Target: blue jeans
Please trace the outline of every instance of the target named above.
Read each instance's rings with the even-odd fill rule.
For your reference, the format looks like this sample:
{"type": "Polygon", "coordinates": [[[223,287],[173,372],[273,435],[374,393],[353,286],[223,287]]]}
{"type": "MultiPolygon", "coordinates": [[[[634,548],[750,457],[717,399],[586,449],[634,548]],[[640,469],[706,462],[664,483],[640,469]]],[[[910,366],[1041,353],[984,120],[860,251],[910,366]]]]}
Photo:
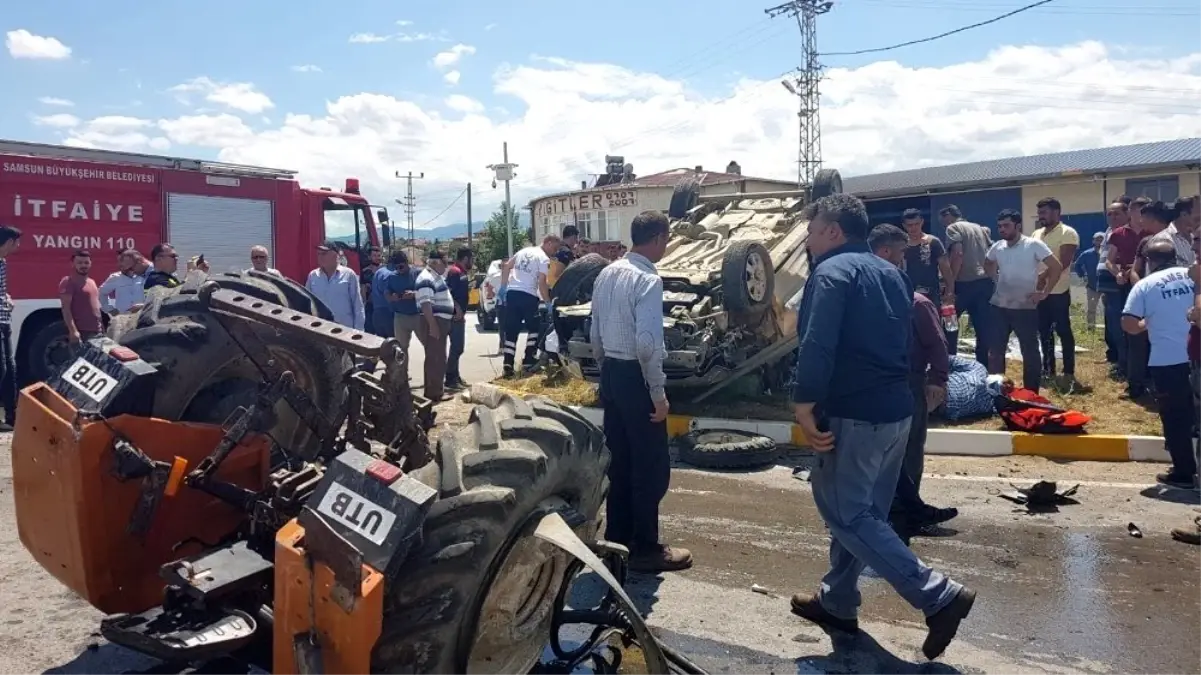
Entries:
{"type": "Polygon", "coordinates": [[[1126,336],[1120,325],[1121,316],[1128,293],[1121,291],[1103,293],[1105,341],[1107,346],[1106,357],[1111,364],[1117,364],[1120,369],[1124,371],[1126,366],[1127,341],[1126,336]]]}
{"type": "Polygon", "coordinates": [[[811,479],[815,503],[831,534],[830,556],[831,568],[822,580],[819,596],[822,605],[830,614],[843,619],[855,619],[862,601],[857,582],[866,565],[870,566],[908,602],[927,616],[935,614],[952,601],[962,586],[927,566],[906,546],[888,523],[888,516],[903,463],[910,425],[910,418],[894,423],[878,424],[842,418],[830,418],[830,429],[835,437],[835,448],[829,453],[818,453],[818,463],[811,479]]]}

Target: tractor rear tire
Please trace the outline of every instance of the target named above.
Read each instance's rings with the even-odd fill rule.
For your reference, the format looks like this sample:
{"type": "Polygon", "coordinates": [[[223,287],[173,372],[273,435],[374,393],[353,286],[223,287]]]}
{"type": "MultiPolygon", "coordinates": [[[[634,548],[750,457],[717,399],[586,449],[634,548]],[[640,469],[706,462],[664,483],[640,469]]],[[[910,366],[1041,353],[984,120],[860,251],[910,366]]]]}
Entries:
{"type": "Polygon", "coordinates": [[[589,253],[572,262],[564,270],[550,290],[551,296],[557,306],[563,307],[576,305],[589,301],[596,279],[601,271],[609,264],[609,260],[600,254],[589,253]]]}
{"type": "Polygon", "coordinates": [[[372,671],[384,673],[526,673],[537,662],[547,643],[555,598],[564,583],[570,556],[533,536],[532,529],[546,512],[570,510],[584,517],[572,526],[585,543],[594,540],[609,483],[606,476],[609,457],[600,429],[577,413],[544,399],[524,400],[506,394],[495,409],[477,405],[471,414],[469,425],[439,437],[434,462],[410,474],[440,492],[426,520],[421,543],[389,578],[382,634],[374,649],[372,671]]]}
{"type": "MultiPolygon", "coordinates": [[[[182,286],[149,290],[145,305],[136,316],[111,323],[109,336],[139,354],[146,361],[159,364],[160,372],[152,414],[166,420],[221,424],[238,408],[253,405],[262,376],[243,350],[211,313],[202,306],[198,293],[200,285],[209,280],[218,281],[219,286],[329,320],[333,318],[328,308],[305,288],[287,279],[253,271],[227,273],[209,276],[193,272],[182,286]]],[[[322,411],[338,411],[347,395],[342,376],[353,367],[345,351],[301,339],[263,324],[255,324],[255,333],[286,370],[294,372],[297,384],[322,411]]],[[[314,452],[320,441],[285,401],[278,402],[270,434],[286,452],[314,452]]]]}

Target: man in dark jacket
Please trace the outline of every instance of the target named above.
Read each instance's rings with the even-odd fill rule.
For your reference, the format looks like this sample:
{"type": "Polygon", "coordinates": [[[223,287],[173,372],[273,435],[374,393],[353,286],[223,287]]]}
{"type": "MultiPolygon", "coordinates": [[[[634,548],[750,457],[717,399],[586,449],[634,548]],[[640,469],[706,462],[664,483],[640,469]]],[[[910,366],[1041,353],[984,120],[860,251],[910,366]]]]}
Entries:
{"type": "MultiPolygon", "coordinates": [[[[959,511],[954,508],[938,508],[925,503],[920,494],[920,485],[924,467],[924,448],[927,438],[929,413],[945,401],[949,371],[948,347],[940,319],[934,304],[927,296],[915,291],[913,297],[912,338],[910,352],[910,385],[914,406],[904,458],[890,515],[894,527],[905,540],[924,529],[957,517],[959,511]]],[[[901,268],[904,263],[908,244],[906,232],[889,223],[874,227],[869,236],[869,244],[874,254],[901,268]]]]}
{"type": "Polygon", "coordinates": [[[866,241],[870,224],[864,204],[852,195],[836,194],[819,199],[808,207],[809,232],[806,245],[816,261],[805,286],[798,313],[797,379],[792,394],[796,420],[818,460],[812,475],[813,501],[831,533],[830,568],[815,595],[798,594],[792,597],[792,612],[826,628],[855,633],[861,597],[857,581],[867,565],[877,572],[910,604],[924,613],[929,632],[921,650],[929,660],[942,655],[974,603],[975,593],[922,563],[882,517],[890,509],[902,465],[914,405],[910,387],[909,357],[913,290],[898,268],[872,254],[866,241]]]}

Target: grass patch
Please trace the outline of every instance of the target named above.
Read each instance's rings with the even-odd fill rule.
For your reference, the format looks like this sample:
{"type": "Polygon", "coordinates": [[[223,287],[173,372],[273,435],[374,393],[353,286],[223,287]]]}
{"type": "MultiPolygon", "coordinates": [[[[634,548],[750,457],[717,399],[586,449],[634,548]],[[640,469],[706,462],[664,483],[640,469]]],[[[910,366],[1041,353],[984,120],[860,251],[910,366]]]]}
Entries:
{"type": "MultiPolygon", "coordinates": [[[[1162,431],[1153,401],[1132,402],[1121,398],[1126,383],[1109,378],[1102,329],[1088,330],[1083,304],[1072,304],[1072,320],[1077,346],[1089,350],[1076,355],[1076,375],[1079,385],[1070,391],[1062,391],[1045,382],[1041,393],[1060,407],[1078,410],[1094,418],[1087,428],[1091,434],[1137,435],[1159,436],[1162,431]]],[[[722,392],[699,404],[684,399],[682,393],[671,398],[672,413],[695,416],[786,421],[792,420],[791,407],[784,398],[750,397],[722,392]]],[[[505,381],[497,381],[498,385],[527,394],[542,395],[568,405],[593,406],[598,404],[596,386],[572,377],[564,370],[505,381]]],[[[1004,425],[998,416],[954,422],[939,418],[930,418],[931,428],[1005,430],[1004,425]]],[[[1007,376],[1020,384],[1022,366],[1021,362],[1007,362],[1007,376]]],[[[971,336],[966,316],[960,329],[963,335],[971,336]]],[[[1057,360],[1057,365],[1062,371],[1062,362],[1057,360]]]]}

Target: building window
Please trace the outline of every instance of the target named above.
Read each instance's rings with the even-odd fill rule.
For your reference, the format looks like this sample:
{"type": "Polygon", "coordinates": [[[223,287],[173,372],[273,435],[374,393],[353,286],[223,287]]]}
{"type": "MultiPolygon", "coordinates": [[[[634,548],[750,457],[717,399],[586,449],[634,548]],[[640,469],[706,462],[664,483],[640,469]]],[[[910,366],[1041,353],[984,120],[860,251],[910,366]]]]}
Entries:
{"type": "Polygon", "coordinates": [[[1158,200],[1168,203],[1174,202],[1179,197],[1179,179],[1177,175],[1160,177],[1139,179],[1126,179],[1126,194],[1133,198],[1145,196],[1153,200],[1158,200]]]}
{"type": "Polygon", "coordinates": [[[579,229],[581,238],[593,239],[592,232],[594,220],[594,212],[577,212],[575,215],[575,224],[579,229]]]}

